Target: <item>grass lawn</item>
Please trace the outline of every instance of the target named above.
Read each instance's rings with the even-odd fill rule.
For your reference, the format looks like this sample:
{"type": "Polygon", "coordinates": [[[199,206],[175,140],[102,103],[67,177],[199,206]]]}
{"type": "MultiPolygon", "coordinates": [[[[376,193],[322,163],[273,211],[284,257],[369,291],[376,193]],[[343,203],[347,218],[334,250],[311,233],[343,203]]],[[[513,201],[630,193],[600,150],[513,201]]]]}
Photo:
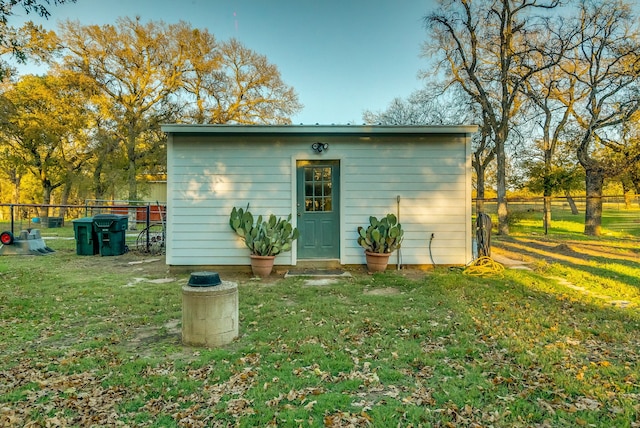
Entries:
{"type": "Polygon", "coordinates": [[[620,223],[633,225],[638,211],[624,216],[618,211],[606,216],[605,236],[594,239],[581,236],[580,218],[564,215],[549,236],[542,236],[537,212],[522,216],[509,237],[494,237],[494,253],[527,261],[531,270],[507,269],[498,277],[472,277],[458,269],[438,268],[429,272],[404,271],[370,275],[356,269],[353,276],[323,287],[306,285],[304,278],[251,281],[248,275],[236,273],[240,298],[240,338],[222,349],[185,348],[180,341],[181,288],[189,276],[169,274],[161,259],[131,253],[115,257],[78,257],[68,231],[55,231],[59,239],[47,238],[49,230],[42,230],[48,246],[58,251],[48,256],[0,256],[0,426],[242,426],[352,426],[359,426],[640,427],[640,240],[620,223]]]}

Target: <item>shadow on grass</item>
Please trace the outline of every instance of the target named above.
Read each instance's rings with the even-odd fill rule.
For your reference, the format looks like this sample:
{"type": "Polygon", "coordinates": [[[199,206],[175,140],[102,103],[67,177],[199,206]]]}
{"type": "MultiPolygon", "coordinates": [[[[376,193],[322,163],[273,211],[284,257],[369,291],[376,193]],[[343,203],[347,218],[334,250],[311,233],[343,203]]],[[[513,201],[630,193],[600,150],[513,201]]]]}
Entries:
{"type": "Polygon", "coordinates": [[[621,253],[619,247],[600,245],[593,243],[585,243],[578,241],[559,241],[548,239],[533,240],[528,238],[508,237],[495,241],[498,247],[508,251],[517,253],[536,260],[543,260],[548,263],[556,263],[577,272],[582,272],[585,281],[590,281],[584,274],[591,275],[593,280],[609,281],[634,288],[637,292],[640,288],[640,268],[638,257],[628,251],[621,253]]]}

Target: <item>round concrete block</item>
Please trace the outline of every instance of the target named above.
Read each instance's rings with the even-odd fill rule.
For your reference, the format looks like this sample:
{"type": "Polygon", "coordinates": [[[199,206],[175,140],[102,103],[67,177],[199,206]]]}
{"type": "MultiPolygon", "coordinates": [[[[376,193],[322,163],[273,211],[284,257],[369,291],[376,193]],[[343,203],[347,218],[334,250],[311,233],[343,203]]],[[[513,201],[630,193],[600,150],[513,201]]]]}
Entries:
{"type": "Polygon", "coordinates": [[[187,285],[182,287],[183,306],[182,311],[182,344],[193,346],[218,347],[229,343],[238,337],[239,330],[238,301],[237,282],[222,281],[221,285],[210,287],[194,287],[187,285]]]}

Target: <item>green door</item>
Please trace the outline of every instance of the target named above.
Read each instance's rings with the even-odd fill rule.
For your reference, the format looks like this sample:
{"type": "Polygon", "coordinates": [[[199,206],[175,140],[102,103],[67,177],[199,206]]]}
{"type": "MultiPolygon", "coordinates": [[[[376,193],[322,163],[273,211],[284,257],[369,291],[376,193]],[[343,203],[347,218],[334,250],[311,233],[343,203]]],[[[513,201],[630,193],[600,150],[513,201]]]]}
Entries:
{"type": "Polygon", "coordinates": [[[339,161],[297,161],[297,211],[298,219],[297,226],[301,236],[297,239],[298,259],[339,259],[339,248],[340,236],[339,229],[339,161]]]}

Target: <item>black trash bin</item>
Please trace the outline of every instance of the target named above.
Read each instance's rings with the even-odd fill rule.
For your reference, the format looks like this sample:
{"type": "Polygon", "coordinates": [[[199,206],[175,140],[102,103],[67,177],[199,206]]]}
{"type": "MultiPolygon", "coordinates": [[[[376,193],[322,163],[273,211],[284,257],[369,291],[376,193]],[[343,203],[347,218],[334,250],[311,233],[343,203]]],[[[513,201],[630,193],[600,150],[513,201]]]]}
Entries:
{"type": "Polygon", "coordinates": [[[110,256],[121,255],[126,252],[126,232],[128,225],[128,218],[126,215],[104,214],[98,214],[93,217],[93,223],[95,232],[97,233],[99,245],[99,252],[101,256],[110,256]]]}
{"type": "Polygon", "coordinates": [[[63,226],[64,221],[63,217],[48,217],[46,227],[49,228],[59,228],[63,226]]]}
{"type": "Polygon", "coordinates": [[[76,255],[94,255],[99,254],[99,247],[98,236],[93,225],[93,217],[86,217],[78,219],[72,221],[74,228],[74,232],[76,243],[76,255]]]}

